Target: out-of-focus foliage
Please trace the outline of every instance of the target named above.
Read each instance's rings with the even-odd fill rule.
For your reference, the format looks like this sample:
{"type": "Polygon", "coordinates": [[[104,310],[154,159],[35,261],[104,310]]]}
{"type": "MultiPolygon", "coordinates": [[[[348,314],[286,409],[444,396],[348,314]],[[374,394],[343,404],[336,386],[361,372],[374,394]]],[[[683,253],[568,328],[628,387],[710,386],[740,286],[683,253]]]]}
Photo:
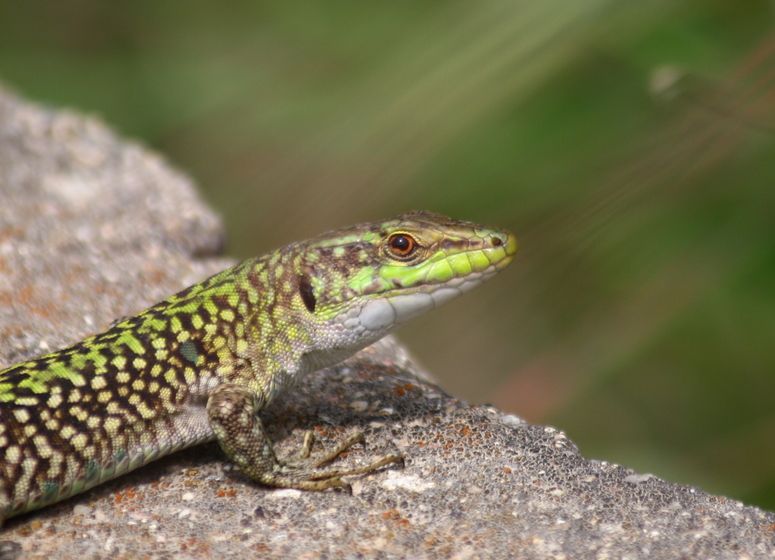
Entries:
{"type": "Polygon", "coordinates": [[[0,78],[30,97],[95,112],[123,131],[154,146],[196,177],[227,223],[232,254],[250,255],[333,226],[420,207],[512,228],[521,239],[521,254],[511,269],[482,289],[405,329],[403,339],[453,393],[494,403],[534,421],[554,423],[569,433],[587,453],[775,508],[775,9],[771,1],[669,0],[638,2],[587,0],[416,2],[129,2],[4,2],[0,3],[0,78]]]}

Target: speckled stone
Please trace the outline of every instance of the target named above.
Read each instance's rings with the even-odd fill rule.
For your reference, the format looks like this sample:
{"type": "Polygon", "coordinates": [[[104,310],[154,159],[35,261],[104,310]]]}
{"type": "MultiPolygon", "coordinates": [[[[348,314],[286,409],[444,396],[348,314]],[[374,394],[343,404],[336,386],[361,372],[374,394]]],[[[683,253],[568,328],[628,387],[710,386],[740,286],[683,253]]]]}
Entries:
{"type": "MultiPolygon", "coordinates": [[[[214,443],[178,453],[70,500],[9,521],[0,535],[0,558],[220,558],[229,556],[275,558],[775,558],[775,515],[731,500],[641,474],[618,465],[586,459],[563,433],[551,427],[531,425],[493,408],[470,405],[449,396],[432,383],[393,339],[386,339],[342,366],[309,376],[299,390],[275,403],[264,416],[282,453],[300,446],[305,429],[314,429],[325,446],[359,428],[367,433],[367,448],[355,447],[342,462],[356,465],[377,454],[401,451],[407,466],[352,480],[353,494],[272,490],[254,485],[226,462],[214,443]]],[[[191,182],[141,146],[121,140],[95,119],[29,105],[0,88],[0,364],[8,364],[70,343],[230,264],[218,255],[222,237],[218,219],[201,203],[191,182]]]]}

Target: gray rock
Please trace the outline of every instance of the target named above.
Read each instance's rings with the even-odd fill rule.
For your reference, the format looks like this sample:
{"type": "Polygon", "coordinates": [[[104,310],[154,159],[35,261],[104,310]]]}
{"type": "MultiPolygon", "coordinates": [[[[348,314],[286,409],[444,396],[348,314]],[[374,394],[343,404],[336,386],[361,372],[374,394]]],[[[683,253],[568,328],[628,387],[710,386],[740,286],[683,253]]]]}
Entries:
{"type": "MultiPolygon", "coordinates": [[[[585,459],[560,430],[530,424],[492,408],[470,405],[449,396],[432,384],[395,340],[387,339],[343,365],[311,376],[301,388],[273,405],[265,417],[282,453],[300,446],[305,429],[314,428],[325,446],[356,428],[367,431],[367,445],[351,451],[342,462],[353,465],[373,456],[398,450],[406,456],[406,466],[353,480],[353,496],[339,492],[311,493],[263,488],[248,481],[224,459],[214,444],[179,453],[62,503],[9,521],[0,538],[0,558],[152,557],[203,558],[229,555],[293,558],[417,557],[421,558],[775,558],[775,515],[738,502],[634,472],[619,465],[585,459]]],[[[158,156],[118,138],[95,119],[29,105],[0,89],[0,365],[10,363],[71,343],[226,266],[230,261],[217,257],[222,234],[217,218],[201,203],[190,181],[168,167],[158,156]]]]}

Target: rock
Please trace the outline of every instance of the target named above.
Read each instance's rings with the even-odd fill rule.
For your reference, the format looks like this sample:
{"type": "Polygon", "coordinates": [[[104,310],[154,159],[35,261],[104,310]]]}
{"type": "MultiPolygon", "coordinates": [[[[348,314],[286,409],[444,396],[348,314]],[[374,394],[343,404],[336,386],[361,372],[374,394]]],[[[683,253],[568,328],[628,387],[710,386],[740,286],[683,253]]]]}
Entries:
{"type": "MultiPolygon", "coordinates": [[[[530,424],[488,406],[473,406],[445,394],[416,365],[398,343],[388,338],[341,366],[310,376],[302,386],[273,405],[264,416],[281,452],[289,453],[302,443],[304,430],[314,428],[324,446],[359,428],[367,432],[366,448],[356,447],[341,462],[356,465],[374,456],[399,450],[406,458],[406,466],[353,480],[353,496],[340,492],[311,493],[271,490],[252,483],[230,466],[213,443],[178,453],[67,501],[9,521],[0,540],[1,558],[157,557],[200,558],[246,555],[259,557],[588,558],[775,558],[775,515],[731,500],[634,472],[622,466],[586,459],[560,430],[530,424]]],[[[29,105],[0,88],[0,363],[7,365],[78,340],[230,264],[218,254],[223,234],[217,218],[201,203],[191,183],[148,150],[119,139],[95,119],[29,105]]]]}

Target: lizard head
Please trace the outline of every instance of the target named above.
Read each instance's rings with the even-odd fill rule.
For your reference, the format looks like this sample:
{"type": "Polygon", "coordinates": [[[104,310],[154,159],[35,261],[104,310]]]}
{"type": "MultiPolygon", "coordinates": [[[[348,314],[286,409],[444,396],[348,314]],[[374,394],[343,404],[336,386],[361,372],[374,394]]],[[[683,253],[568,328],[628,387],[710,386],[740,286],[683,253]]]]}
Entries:
{"type": "Polygon", "coordinates": [[[425,212],[411,212],[387,221],[358,225],[325,234],[303,244],[302,258],[297,264],[298,300],[317,324],[326,323],[339,341],[332,341],[337,345],[361,346],[379,338],[395,327],[415,316],[438,306],[488,279],[511,262],[517,249],[516,237],[508,232],[425,212]]]}

